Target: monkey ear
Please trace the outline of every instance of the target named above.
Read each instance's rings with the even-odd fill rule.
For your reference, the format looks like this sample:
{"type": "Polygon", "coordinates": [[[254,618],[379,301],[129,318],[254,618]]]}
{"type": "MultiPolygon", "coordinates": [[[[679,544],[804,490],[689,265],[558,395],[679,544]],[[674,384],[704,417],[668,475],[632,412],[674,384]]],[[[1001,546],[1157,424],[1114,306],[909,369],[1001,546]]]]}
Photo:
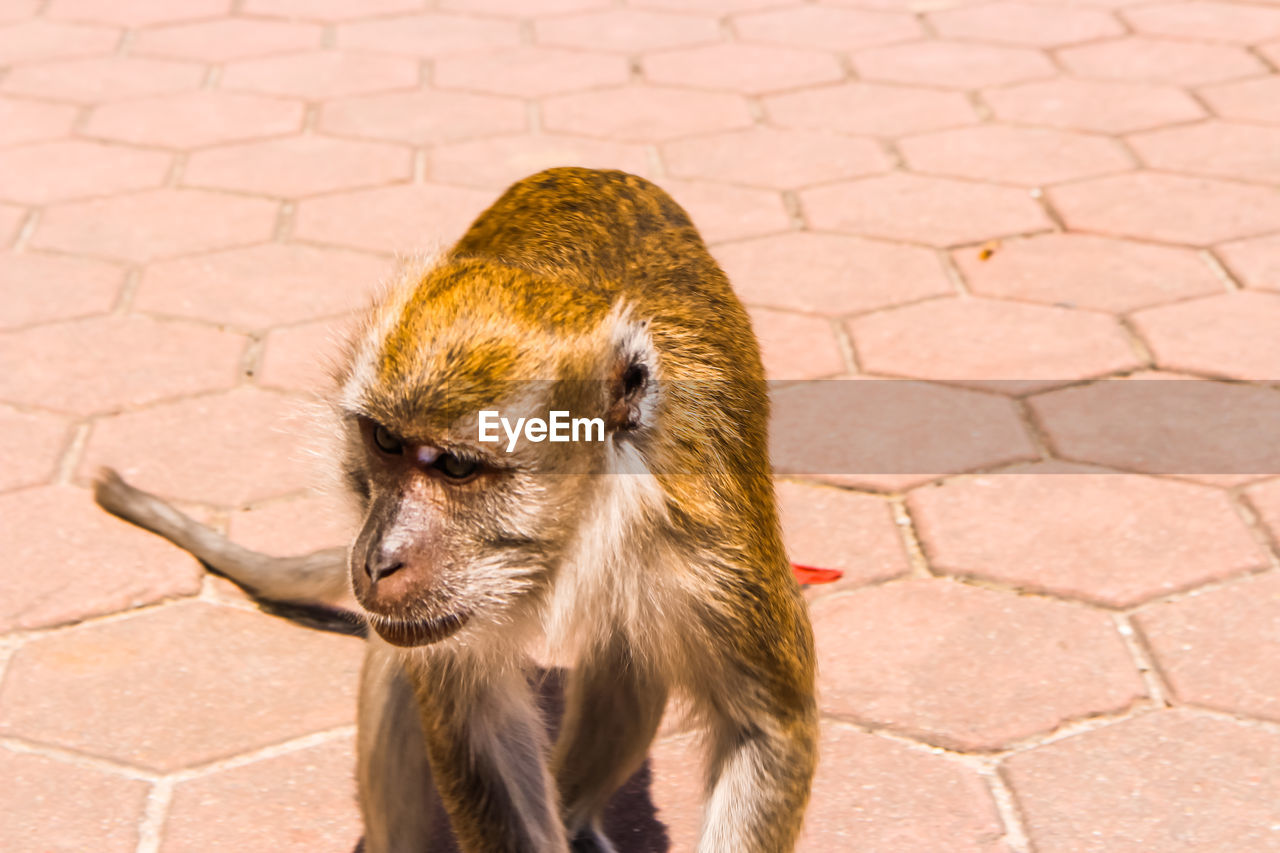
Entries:
{"type": "Polygon", "coordinates": [[[654,423],[657,398],[657,354],[650,333],[648,320],[634,320],[625,308],[616,314],[605,374],[606,394],[605,425],[610,432],[638,432],[654,423]]]}

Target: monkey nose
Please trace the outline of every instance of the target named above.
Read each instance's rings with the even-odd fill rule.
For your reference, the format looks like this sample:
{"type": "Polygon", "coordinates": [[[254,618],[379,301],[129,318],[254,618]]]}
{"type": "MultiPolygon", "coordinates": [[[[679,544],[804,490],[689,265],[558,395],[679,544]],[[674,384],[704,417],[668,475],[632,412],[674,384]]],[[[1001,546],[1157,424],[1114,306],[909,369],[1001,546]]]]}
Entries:
{"type": "Polygon", "coordinates": [[[404,562],[394,557],[380,557],[372,558],[366,562],[365,570],[371,582],[375,584],[381,579],[390,576],[404,567],[404,562]]]}

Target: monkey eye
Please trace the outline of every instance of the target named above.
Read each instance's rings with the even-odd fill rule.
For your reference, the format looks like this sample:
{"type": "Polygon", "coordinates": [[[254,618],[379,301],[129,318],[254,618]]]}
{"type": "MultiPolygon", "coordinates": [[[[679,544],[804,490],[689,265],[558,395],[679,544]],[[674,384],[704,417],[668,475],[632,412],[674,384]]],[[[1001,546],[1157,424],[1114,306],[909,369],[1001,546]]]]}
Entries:
{"type": "Polygon", "coordinates": [[[373,441],[379,450],[390,455],[401,455],[404,450],[404,444],[401,439],[385,427],[379,424],[373,426],[372,435],[373,441]]]}
{"type": "Polygon", "coordinates": [[[435,461],[433,466],[443,474],[448,479],[460,481],[469,479],[477,472],[480,466],[477,462],[461,458],[451,453],[446,452],[440,454],[435,461]]]}

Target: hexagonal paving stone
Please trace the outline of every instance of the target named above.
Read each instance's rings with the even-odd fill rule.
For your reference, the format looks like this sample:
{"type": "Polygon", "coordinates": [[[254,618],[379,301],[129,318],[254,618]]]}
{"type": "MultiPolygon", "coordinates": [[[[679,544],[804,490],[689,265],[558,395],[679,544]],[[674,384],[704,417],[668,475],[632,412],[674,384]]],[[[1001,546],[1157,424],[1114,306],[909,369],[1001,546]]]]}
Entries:
{"type": "Polygon", "coordinates": [[[274,230],[278,212],[278,203],[261,199],[250,199],[193,189],[162,189],[104,199],[63,204],[45,210],[29,244],[34,247],[142,262],[157,258],[247,244],[267,240],[274,230]]]}
{"type": "Polygon", "coordinates": [[[1280,229],[1280,197],[1270,188],[1203,178],[1145,172],[1098,178],[1049,189],[1049,196],[1068,228],[1158,241],[1203,245],[1280,229]]]}
{"type": "Polygon", "coordinates": [[[321,113],[320,128],[335,135],[389,140],[419,145],[430,145],[476,137],[524,131],[526,124],[526,109],[522,101],[498,96],[430,91],[426,92],[386,94],[333,101],[325,104],[321,113]]]}
{"type": "Polygon", "coordinates": [[[95,0],[52,0],[44,12],[51,17],[107,22],[132,27],[140,27],[153,24],[208,17],[224,14],[230,11],[231,0],[186,0],[182,3],[176,4],[167,0],[119,0],[105,6],[95,0]]]}
{"type": "Polygon", "coordinates": [[[0,306],[0,328],[10,328],[62,319],[105,313],[114,305],[124,279],[124,271],[118,267],[97,261],[53,255],[22,252],[0,253],[0,291],[6,295],[0,306]]]}
{"type": "Polygon", "coordinates": [[[924,41],[863,50],[853,54],[852,61],[858,73],[868,79],[958,89],[972,89],[1052,76],[1055,70],[1044,54],[1038,51],[1022,48],[935,41],[924,41]]]}
{"type": "Polygon", "coordinates": [[[469,12],[484,12],[493,14],[523,17],[531,17],[592,10],[611,5],[610,0],[521,0],[517,3],[513,3],[509,0],[439,0],[440,8],[452,11],[469,12]]]}
{"type": "Polygon", "coordinates": [[[1122,15],[1137,32],[1199,40],[1216,40],[1251,44],[1280,37],[1280,10],[1242,3],[1207,0],[1178,0],[1123,11],[1122,15]]]}
{"type": "Polygon", "coordinates": [[[335,139],[317,136],[297,136],[277,140],[222,146],[195,152],[189,159],[183,174],[183,181],[190,185],[231,189],[254,193],[267,193],[287,197],[297,197],[405,180],[412,176],[412,152],[403,146],[335,139]]]}
{"type": "Polygon", "coordinates": [[[72,106],[9,98],[0,98],[0,145],[10,145],[55,139],[68,135],[78,110],[72,106]]]}
{"type": "Polygon", "coordinates": [[[326,548],[347,547],[359,525],[360,519],[353,502],[344,494],[332,491],[313,493],[235,511],[228,516],[228,535],[236,542],[249,548],[271,554],[293,555],[326,548]]]}
{"type": "Polygon", "coordinates": [[[963,94],[932,89],[861,82],[801,90],[796,92],[769,96],[764,99],[765,110],[774,122],[785,127],[864,134],[889,137],[974,123],[978,119],[971,105],[963,94]]]}
{"type": "Polygon", "coordinates": [[[793,227],[779,192],[731,187],[707,183],[661,179],[660,184],[688,213],[704,239],[712,243],[722,240],[733,240],[786,231],[793,227]]]}
{"type": "Polygon", "coordinates": [[[230,386],[235,381],[236,367],[246,342],[243,337],[203,326],[177,322],[162,322],[143,317],[115,315],[30,328],[0,336],[0,362],[9,366],[0,375],[0,399],[81,414],[88,414],[144,404],[163,398],[230,386]],[[30,358],[29,353],[40,353],[40,358],[30,358]]]}
{"type": "Polygon", "coordinates": [[[1280,735],[1251,726],[1174,709],[1150,714],[1063,740],[1011,757],[1003,764],[1036,850],[1045,853],[1111,853],[1118,850],[1214,851],[1274,851],[1277,823],[1280,819],[1280,735]]]}
{"type": "Polygon", "coordinates": [[[425,185],[404,185],[304,200],[298,205],[294,230],[295,239],[396,253],[431,252],[456,240],[482,210],[494,201],[496,196],[492,191],[429,184],[425,185]]]}
{"type": "Polygon", "coordinates": [[[734,17],[734,29],[742,40],[791,45],[811,50],[815,48],[836,51],[901,41],[922,36],[923,30],[912,15],[880,11],[804,5],[765,11],[746,13],[734,17]]]}
{"type": "Polygon", "coordinates": [[[1205,116],[1204,109],[1181,88],[1137,82],[1086,80],[1065,78],[1030,83],[985,91],[983,97],[998,118],[1022,124],[1042,125],[1110,134],[1124,133],[1192,120],[1205,116]]]}
{"type": "Polygon", "coordinates": [[[1161,671],[1181,702],[1280,721],[1280,677],[1274,664],[1280,654],[1280,576],[1273,572],[1224,587],[1201,591],[1177,601],[1151,604],[1135,617],[1161,671]]]}
{"type": "Polygon", "coordinates": [[[105,105],[93,111],[84,130],[87,135],[144,145],[187,148],[294,133],[301,130],[304,110],[301,102],[261,96],[217,91],[200,91],[185,94],[133,100],[105,105]]]}
{"type": "Polygon", "coordinates": [[[176,784],[165,826],[163,853],[198,853],[219,849],[268,849],[282,853],[311,853],[318,850],[345,850],[354,846],[363,829],[356,802],[353,772],[355,761],[352,738],[341,739],[176,784]]]}
{"type": "Polygon", "coordinates": [[[482,17],[430,13],[339,24],[337,31],[337,46],[345,50],[353,49],[379,53],[404,54],[423,58],[516,46],[521,41],[519,27],[516,22],[482,17]]]}
{"type": "Polygon", "coordinates": [[[611,138],[623,141],[652,141],[750,126],[753,122],[744,99],[738,95],[704,92],[653,86],[626,86],[547,98],[543,105],[545,125],[548,129],[567,133],[611,138]]]}
{"type": "Polygon", "coordinates": [[[1134,324],[1149,344],[1159,365],[1171,370],[1213,374],[1239,379],[1274,380],[1280,375],[1280,343],[1275,334],[1276,324],[1280,322],[1280,295],[1267,293],[1235,292],[1149,309],[1133,315],[1134,324]]]}
{"type": "Polygon", "coordinates": [[[245,11],[254,14],[270,15],[288,18],[305,18],[324,21],[337,21],[412,11],[421,8],[422,4],[416,0],[246,0],[245,11]]]}
{"type": "Polygon", "coordinates": [[[68,199],[97,196],[162,185],[170,167],[171,156],[163,152],[145,151],[78,140],[66,140],[13,147],[0,151],[0,194],[14,201],[41,204],[68,199]]]}
{"type": "Polygon", "coordinates": [[[812,607],[818,650],[820,702],[828,712],[847,715],[949,748],[970,751],[999,749],[1024,738],[1052,731],[1070,720],[1123,710],[1145,694],[1143,684],[1109,616],[1064,602],[1018,596],[937,580],[895,582],[817,601],[812,607]]]}
{"type": "Polygon", "coordinates": [[[889,170],[893,165],[880,145],[870,140],[814,131],[780,130],[764,127],[680,140],[663,145],[664,159],[671,174],[680,177],[697,178],[784,189],[841,178],[850,178],[889,170]]]}
{"type": "Polygon", "coordinates": [[[1230,499],[1220,490],[1184,483],[1125,474],[1089,474],[1087,468],[1046,469],[1034,466],[1001,476],[985,476],[914,490],[907,499],[933,568],[950,574],[990,579],[1022,588],[1093,601],[1110,607],[1129,607],[1146,599],[1264,567],[1267,558],[1233,510],[1230,499]]]}
{"type": "Polygon", "coordinates": [[[435,179],[501,189],[522,178],[547,168],[562,166],[615,169],[652,177],[653,165],[645,148],[637,144],[619,143],[589,138],[539,133],[532,135],[518,135],[440,145],[431,150],[428,173],[435,179]]]}
{"type": "Polygon", "coordinates": [[[999,853],[1002,849],[997,840],[1004,830],[989,790],[976,772],[929,751],[861,732],[849,726],[826,723],[819,748],[821,757],[799,849],[802,853],[824,853],[848,849],[893,851],[897,853],[930,853],[937,850],[938,838],[945,838],[947,850],[962,853],[999,853]]]}
{"type": "Polygon", "coordinates": [[[826,486],[781,481],[776,484],[779,507],[789,559],[803,565],[844,570],[845,576],[823,590],[844,589],[901,576],[910,571],[910,565],[889,503],[883,498],[846,491],[826,486]]]}
{"type": "Polygon", "coordinates": [[[985,42],[999,42],[1048,48],[1124,34],[1125,30],[1113,16],[1101,10],[1082,8],[1062,8],[1047,4],[1012,2],[996,2],[973,6],[945,9],[927,15],[937,33],[944,38],[968,39],[985,42]]]}
{"type": "Polygon", "coordinates": [[[27,96],[87,104],[197,89],[204,77],[204,67],[193,63],[144,58],[114,57],[83,59],[15,66],[3,80],[3,91],[27,96]]]}
{"type": "Polygon", "coordinates": [[[747,303],[836,315],[871,310],[955,291],[934,251],[840,235],[794,232],[718,246],[713,252],[730,277],[739,296],[747,303]]]}
{"type": "Polygon", "coordinates": [[[1280,129],[1215,121],[1209,121],[1190,126],[1159,130],[1133,136],[1129,140],[1142,159],[1152,167],[1167,171],[1210,175],[1268,184],[1280,183],[1280,129]]]}
{"type": "Polygon", "coordinates": [[[110,54],[120,41],[120,31],[109,27],[37,19],[0,27],[0,61],[7,65],[28,62],[110,54]]]}
{"type": "Polygon", "coordinates": [[[1244,50],[1234,46],[1139,36],[1133,36],[1098,43],[1067,48],[1058,53],[1060,61],[1072,72],[1080,76],[1110,79],[1141,80],[1181,85],[1198,85],[1264,73],[1266,69],[1259,60],[1244,50]]]}
{"type": "Polygon", "coordinates": [[[132,617],[46,637],[21,647],[11,660],[0,695],[0,731],[164,772],[192,766],[353,722],[357,676],[363,645],[353,638],[302,629],[283,620],[238,609],[192,601],[151,610],[132,617]]]}
{"type": "Polygon", "coordinates": [[[845,373],[846,367],[830,321],[824,318],[806,317],[790,313],[755,307],[750,312],[754,331],[759,343],[767,378],[774,381],[801,379],[813,379],[845,373]]]}
{"type": "Polygon", "coordinates": [[[803,190],[800,200],[812,227],[941,246],[971,243],[1014,234],[1046,230],[1052,226],[1043,210],[1026,191],[1009,187],[998,187],[942,178],[897,173],[803,190]]]}
{"type": "Polygon", "coordinates": [[[0,405],[0,491],[48,481],[55,473],[59,459],[69,439],[70,425],[67,419],[44,413],[20,411],[8,406],[0,405]]]}
{"type": "Polygon", "coordinates": [[[834,57],[824,53],[773,46],[730,43],[650,54],[644,57],[642,66],[647,79],[660,84],[727,90],[755,94],[841,80],[845,74],[834,57]]]}
{"type": "Polygon", "coordinates": [[[1218,247],[1217,251],[1246,287],[1273,290],[1280,290],[1280,234],[1231,243],[1218,247]]]}
{"type": "Polygon", "coordinates": [[[709,17],[630,9],[609,9],[534,21],[534,39],[541,44],[632,53],[718,41],[719,28],[715,20],[709,17]]]}
{"type": "Polygon", "coordinates": [[[101,420],[94,425],[79,473],[85,477],[102,464],[117,468],[126,479],[144,489],[165,495],[222,506],[235,506],[301,491],[314,482],[315,458],[308,459],[308,452],[324,445],[324,426],[317,421],[314,408],[301,400],[253,388],[242,387],[223,394],[207,395],[101,420]]]}
{"type": "Polygon", "coordinates": [[[830,380],[794,384],[772,390],[771,454],[775,470],[781,475],[812,476],[827,482],[885,491],[899,491],[944,475],[1029,461],[1038,456],[1011,400],[962,388],[903,380],[830,380]]]}
{"type": "Polygon", "coordinates": [[[316,51],[307,53],[228,63],[219,82],[222,88],[315,99],[415,88],[420,76],[418,63],[411,58],[331,51],[316,51]]]}
{"type": "Polygon", "coordinates": [[[266,337],[257,380],[262,385],[284,389],[316,393],[328,390],[332,384],[332,369],[341,351],[341,343],[349,338],[353,331],[355,316],[345,316],[271,330],[266,337]]]}
{"type": "Polygon", "coordinates": [[[626,57],[612,54],[531,46],[522,46],[480,54],[441,57],[433,66],[432,85],[445,89],[462,89],[526,97],[535,97],[626,83],[631,75],[626,57]]]}
{"type": "Polygon", "coordinates": [[[1132,169],[1134,163],[1116,141],[1096,136],[1054,130],[986,125],[978,127],[952,129],[903,139],[898,144],[909,166],[918,171],[996,182],[1034,186],[1132,169]]]}
{"type": "Polygon", "coordinates": [[[1198,92],[1215,113],[1224,118],[1265,123],[1280,123],[1280,76],[1267,76],[1258,78],[1204,87],[1198,92]]]}
{"type": "Polygon", "coordinates": [[[0,524],[12,568],[0,580],[0,630],[29,629],[77,621],[199,591],[203,570],[193,558],[153,536],[145,535],[97,507],[88,491],[64,486],[48,486],[0,495],[0,524]]]}
{"type": "Polygon", "coordinates": [[[215,63],[314,49],[320,46],[322,29],[319,25],[294,21],[258,20],[239,18],[224,18],[206,21],[151,28],[136,33],[130,45],[131,55],[189,59],[215,63]]]}
{"type": "Polygon", "coordinates": [[[179,315],[249,328],[260,328],[339,314],[365,306],[391,267],[387,260],[360,253],[295,245],[269,244],[152,264],[144,272],[134,300],[134,308],[166,315],[179,315]]]}
{"type": "Polygon", "coordinates": [[[1081,234],[1056,233],[1002,243],[988,257],[972,248],[953,251],[953,257],[973,293],[1121,313],[1151,304],[1174,301],[1185,297],[1221,291],[1224,286],[1206,263],[1192,251],[1081,234]]]}
{"type": "Polygon", "coordinates": [[[144,782],[39,755],[0,749],[0,775],[8,781],[0,795],[0,847],[12,851],[45,850],[53,851],[94,850],[103,853],[133,853],[139,842],[138,826],[144,814],[149,786],[144,782]]]}

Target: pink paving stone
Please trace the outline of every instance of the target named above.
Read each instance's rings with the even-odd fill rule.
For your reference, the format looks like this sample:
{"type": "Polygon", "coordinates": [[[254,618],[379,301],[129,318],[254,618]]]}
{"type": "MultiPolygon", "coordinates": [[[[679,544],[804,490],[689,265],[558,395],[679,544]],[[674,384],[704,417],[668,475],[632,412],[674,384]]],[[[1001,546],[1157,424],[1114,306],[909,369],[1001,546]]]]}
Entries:
{"type": "Polygon", "coordinates": [[[831,322],[824,318],[807,317],[769,309],[757,308],[750,311],[753,327],[759,342],[768,380],[813,379],[840,374],[847,371],[831,322]]]}
{"type": "Polygon", "coordinates": [[[337,31],[337,43],[339,48],[425,57],[430,57],[515,46],[522,40],[517,22],[489,18],[444,14],[421,14],[340,24],[337,31]]]}
{"type": "Polygon", "coordinates": [[[149,785],[145,782],[38,755],[0,750],[0,774],[7,782],[0,794],[0,847],[11,853],[44,853],[48,851],[94,850],[103,853],[132,853],[138,845],[138,826],[144,815],[149,785]]]}
{"type": "Polygon", "coordinates": [[[348,851],[361,836],[362,824],[355,797],[354,748],[350,738],[345,738],[179,783],[174,789],[160,853],[202,853],[215,849],[270,850],[280,853],[314,853],[321,850],[348,851]]]}
{"type": "Polygon", "coordinates": [[[94,104],[101,102],[196,89],[204,77],[204,67],[193,63],[143,58],[111,57],[100,59],[83,59],[25,65],[14,68],[4,78],[3,87],[6,92],[34,97],[94,104]]]}
{"type": "Polygon", "coordinates": [[[177,322],[162,322],[143,317],[117,315],[35,327],[0,337],[0,362],[10,366],[0,374],[0,399],[80,414],[110,411],[178,395],[228,387],[235,379],[236,366],[246,343],[243,337],[206,327],[177,322]],[[104,362],[112,368],[104,374],[104,362]]]}
{"type": "Polygon", "coordinates": [[[1057,307],[1031,305],[979,298],[954,298],[921,303],[861,317],[848,322],[860,366],[869,373],[928,379],[953,380],[1003,393],[1021,393],[1076,379],[1094,377],[1138,367],[1140,363],[1123,329],[1112,316],[1057,307]]]}
{"type": "Polygon", "coordinates": [[[319,25],[292,21],[254,20],[239,18],[225,18],[214,20],[150,28],[136,33],[130,45],[130,54],[195,60],[215,63],[313,49],[320,46],[322,29],[319,25]]]}
{"type": "Polygon", "coordinates": [[[140,536],[136,529],[98,509],[87,490],[61,486],[48,486],[0,495],[0,527],[14,569],[0,578],[0,630],[30,629],[66,623],[149,604],[170,597],[198,593],[203,572],[196,560],[153,537],[140,536]]]}
{"type": "Polygon", "coordinates": [[[8,252],[0,255],[0,328],[9,328],[62,319],[105,313],[114,305],[124,278],[124,270],[111,265],[90,260],[50,255],[8,252]]]}
{"type": "Polygon", "coordinates": [[[816,48],[837,51],[901,41],[922,36],[923,30],[912,15],[901,13],[804,5],[765,11],[746,13],[736,16],[733,22],[734,29],[741,40],[785,44],[812,50],[816,48]]]}
{"type": "Polygon", "coordinates": [[[110,23],[130,27],[138,27],[167,22],[203,18],[224,14],[230,11],[231,0],[185,0],[181,3],[175,3],[170,0],[118,0],[107,5],[94,0],[52,0],[45,11],[49,17],[110,23]]]}
{"type": "Polygon", "coordinates": [[[1136,31],[1149,34],[1199,40],[1215,40],[1252,44],[1280,37],[1280,9],[1236,2],[1213,2],[1209,0],[1178,1],[1125,10],[1122,15],[1136,31]]]}
{"type": "Polygon", "coordinates": [[[793,232],[718,246],[714,253],[729,275],[739,296],[750,304],[837,315],[880,308],[955,291],[934,251],[840,235],[793,232]]]}
{"type": "Polygon", "coordinates": [[[998,840],[1004,830],[993,800],[984,782],[974,771],[939,755],[838,724],[826,723],[819,748],[821,757],[799,849],[803,853],[828,853],[839,850],[873,850],[900,853],[936,853],[939,839],[946,838],[946,849],[955,853],[998,853],[1004,849],[998,840]]]}
{"type": "Polygon", "coordinates": [[[478,12],[524,18],[592,10],[611,5],[610,0],[519,0],[515,2],[511,0],[439,0],[439,7],[447,11],[469,12],[478,12]]]}
{"type": "Polygon", "coordinates": [[[764,100],[765,112],[779,126],[890,137],[975,123],[977,118],[971,105],[963,94],[932,89],[861,82],[853,82],[840,85],[807,89],[791,93],[768,96],[764,100]]]}
{"type": "Polygon", "coordinates": [[[1220,588],[1201,591],[1177,601],[1152,604],[1136,615],[1136,622],[1152,650],[1157,665],[1180,702],[1273,720],[1280,720],[1280,677],[1274,664],[1280,654],[1280,576],[1273,572],[1220,588]]]}
{"type": "Polygon", "coordinates": [[[217,323],[255,329],[341,314],[366,305],[391,266],[386,259],[350,251],[273,243],[151,264],[144,272],[133,303],[136,310],[208,320],[217,323]]]}
{"type": "Polygon", "coordinates": [[[1148,343],[1159,366],[1169,370],[1219,375],[1231,378],[1270,381],[1280,378],[1280,342],[1275,333],[1280,317],[1280,294],[1245,291],[1229,293],[1148,309],[1132,316],[1135,327],[1148,343]]]}
{"type": "Polygon", "coordinates": [[[852,60],[856,71],[866,79],[958,89],[973,89],[1053,76],[1054,68],[1042,52],[1024,48],[937,41],[924,41],[858,51],[853,55],[852,60]]]}
{"type": "Polygon", "coordinates": [[[628,86],[550,97],[543,104],[545,126],[552,131],[610,138],[618,141],[645,142],[751,126],[753,122],[745,101],[741,96],[725,93],[696,92],[674,88],[650,86],[628,86]]]}
{"type": "Polygon", "coordinates": [[[1246,287],[1271,290],[1280,290],[1280,234],[1231,243],[1218,247],[1217,252],[1246,287]]]}
{"type": "Polygon", "coordinates": [[[1139,36],[1134,36],[1098,43],[1067,48],[1059,52],[1059,58],[1069,71],[1081,76],[1110,79],[1141,80],[1180,85],[1198,85],[1265,73],[1267,69],[1257,59],[1241,48],[1227,45],[1139,36]]]}
{"type": "Polygon", "coordinates": [[[218,91],[200,91],[183,94],[140,99],[104,105],[93,112],[85,128],[86,135],[125,142],[182,149],[294,133],[301,129],[304,112],[303,103],[278,98],[218,91]]]}
{"type": "Polygon", "coordinates": [[[1122,34],[1126,31],[1115,17],[1101,10],[1019,2],[998,2],[940,10],[926,14],[936,31],[941,37],[1049,48],[1078,42],[1089,41],[1122,34]]]}
{"type": "Polygon", "coordinates": [[[425,251],[430,252],[449,245],[461,235],[479,213],[496,199],[493,191],[431,184],[421,185],[405,185],[304,200],[298,205],[293,236],[299,240],[404,254],[425,251]]]}
{"type": "Polygon", "coordinates": [[[1103,137],[1056,130],[985,125],[974,127],[953,129],[902,139],[898,144],[909,166],[918,171],[997,182],[1035,186],[1132,169],[1134,163],[1117,142],[1103,137]]]}
{"type": "Polygon", "coordinates": [[[352,315],[271,330],[266,336],[260,369],[256,378],[262,385],[290,390],[318,393],[330,387],[333,370],[343,342],[347,339],[355,323],[352,315]]]}
{"type": "Polygon", "coordinates": [[[229,520],[229,535],[234,541],[252,549],[283,556],[300,554],[319,549],[349,546],[360,520],[349,500],[335,491],[278,501],[231,513],[229,520]]]}
{"type": "Polygon", "coordinates": [[[900,380],[830,380],[790,385],[773,391],[771,453],[778,474],[814,476],[826,482],[881,491],[900,491],[947,474],[984,469],[1035,459],[1037,454],[1010,399],[951,386],[900,380]],[[865,412],[876,412],[872,420],[865,412]]]}
{"type": "Polygon", "coordinates": [[[1267,481],[1249,488],[1245,493],[1248,503],[1258,515],[1271,536],[1272,541],[1280,544],[1280,479],[1267,481]]]}
{"type": "Polygon", "coordinates": [[[1040,207],[1025,190],[902,173],[829,185],[806,190],[801,193],[801,201],[811,227],[940,246],[972,243],[1015,234],[1042,231],[1051,227],[1051,222],[1040,207]]]}
{"type": "Polygon", "coordinates": [[[1129,607],[1150,598],[1264,567],[1268,558],[1239,519],[1224,491],[1185,483],[1121,474],[1048,473],[1035,466],[1002,476],[985,476],[917,489],[908,496],[909,506],[934,570],[966,577],[987,579],[1053,595],[1083,599],[1112,607],[1129,607]]]}
{"type": "Polygon", "coordinates": [[[526,125],[526,109],[524,103],[515,99],[495,96],[433,91],[366,96],[329,102],[323,106],[320,121],[321,129],[334,135],[388,140],[420,145],[431,145],[470,138],[523,131],[526,125]]]}
{"type": "Polygon", "coordinates": [[[534,25],[534,39],[540,44],[632,53],[718,41],[720,36],[719,26],[713,18],[633,9],[611,9],[537,20],[534,25]]]}
{"type": "Polygon", "coordinates": [[[9,145],[49,140],[67,136],[75,119],[77,111],[73,106],[0,97],[0,145],[9,145]]]}
{"type": "Polygon", "coordinates": [[[1144,695],[1143,684],[1109,615],[1058,601],[1020,596],[938,580],[895,582],[817,601],[811,608],[818,642],[819,700],[826,711],[883,726],[946,748],[970,751],[999,749],[1033,735],[1050,732],[1069,721],[1123,710],[1144,695]]]}
{"type": "Polygon", "coordinates": [[[659,183],[689,214],[704,240],[710,243],[726,240],[734,240],[786,231],[793,227],[779,192],[740,188],[708,183],[663,179],[659,183]]]}
{"type": "Polygon", "coordinates": [[[1069,229],[1167,242],[1203,245],[1280,230],[1280,198],[1271,188],[1205,178],[1144,172],[1098,178],[1049,189],[1048,195],[1069,229]]]}
{"type": "Polygon", "coordinates": [[[644,147],[640,145],[553,134],[509,136],[440,145],[432,150],[429,161],[429,175],[437,180],[477,185],[501,189],[522,178],[547,168],[562,166],[615,169],[652,177],[653,166],[644,147]]]}
{"type": "Polygon", "coordinates": [[[1129,141],[1142,160],[1154,168],[1166,171],[1208,175],[1266,184],[1280,183],[1280,128],[1275,128],[1208,120],[1194,125],[1153,131],[1129,137],[1129,141]]]}
{"type": "Polygon", "coordinates": [[[34,61],[103,55],[113,52],[121,37],[120,31],[110,27],[36,19],[15,24],[0,26],[0,62],[8,65],[34,61]]]}
{"type": "Polygon", "coordinates": [[[172,497],[223,506],[234,506],[300,491],[313,483],[314,459],[308,460],[308,451],[318,447],[321,433],[312,410],[302,400],[243,386],[225,394],[207,395],[97,421],[90,437],[80,475],[89,475],[101,464],[117,468],[126,479],[144,489],[172,497]]]}
{"type": "Polygon", "coordinates": [[[421,8],[423,4],[417,0],[246,0],[244,11],[253,14],[270,15],[293,19],[299,18],[326,21],[338,21],[413,11],[421,8]]]}
{"type": "Polygon", "coordinates": [[[842,178],[850,178],[888,171],[893,165],[879,144],[871,140],[815,131],[781,130],[765,127],[756,127],[747,130],[690,138],[667,143],[662,149],[668,170],[673,176],[714,180],[749,185],[786,189],[842,178]]]}
{"type": "Polygon", "coordinates": [[[306,53],[228,63],[220,81],[221,88],[315,99],[416,88],[420,77],[418,63],[411,58],[325,51],[306,53]]]}
{"type": "Polygon", "coordinates": [[[460,89],[527,97],[537,97],[564,92],[625,84],[631,75],[626,57],[611,54],[530,46],[522,46],[481,54],[442,57],[435,63],[432,76],[432,85],[444,89],[460,89]]]}
{"type": "Polygon", "coordinates": [[[716,14],[727,14],[735,12],[748,11],[769,7],[779,6],[778,0],[633,0],[630,4],[639,7],[670,10],[680,12],[686,11],[716,14]]]}
{"type": "Polygon", "coordinates": [[[0,404],[0,490],[7,490],[48,481],[56,471],[59,459],[70,438],[70,424],[67,419],[44,413],[22,411],[0,404]]]}
{"type": "Polygon", "coordinates": [[[1280,77],[1275,76],[1264,77],[1205,87],[1199,90],[1200,95],[1215,113],[1223,118],[1263,123],[1280,124],[1280,77]]]}
{"type": "Polygon", "coordinates": [[[845,75],[834,56],[825,53],[771,46],[734,43],[715,45],[651,54],[644,57],[642,66],[647,79],[662,84],[734,91],[755,94],[810,85],[840,81],[845,75]]]}
{"type": "Polygon", "coordinates": [[[7,244],[18,231],[20,226],[27,216],[27,212],[22,208],[0,204],[0,243],[7,244]]]}
{"type": "Polygon", "coordinates": [[[15,201],[42,204],[69,199],[104,195],[162,185],[173,158],[167,153],[147,151],[78,140],[66,140],[33,144],[0,150],[0,193],[15,201]]]}
{"type": "Polygon", "coordinates": [[[850,588],[903,575],[911,570],[888,500],[825,486],[781,481],[776,486],[788,556],[793,561],[804,565],[844,570],[844,578],[832,585],[823,587],[824,591],[850,588]]]}
{"type": "Polygon", "coordinates": [[[62,204],[44,211],[31,241],[33,247],[136,261],[142,261],[263,241],[270,237],[275,226],[278,210],[277,203],[261,199],[250,199],[195,189],[162,189],[98,200],[62,204]]]}
{"type": "Polygon", "coordinates": [[[1007,241],[998,246],[985,261],[974,247],[953,251],[953,258],[974,294],[1117,312],[1124,312],[1152,304],[1221,291],[1224,286],[1202,258],[1191,250],[1146,244],[1082,234],[1051,233],[1024,240],[1007,241]]]}
{"type": "Polygon", "coordinates": [[[353,722],[357,674],[364,645],[352,638],[302,629],[283,620],[239,609],[191,601],[148,611],[129,618],[48,636],[23,646],[12,658],[0,696],[0,732],[161,771],[174,771],[353,722]]]}
{"type": "Polygon", "coordinates": [[[183,181],[189,185],[295,197],[395,182],[412,177],[412,152],[405,147],[371,142],[360,142],[307,135],[207,149],[191,154],[183,174],[183,181]]]}
{"type": "Polygon", "coordinates": [[[1192,120],[1204,117],[1204,110],[1182,89],[1154,84],[1088,80],[1064,78],[984,91],[983,96],[998,119],[1022,124],[1041,125],[1111,134],[1124,133],[1192,120]]]}
{"type": "Polygon", "coordinates": [[[0,21],[8,22],[21,21],[35,16],[44,0],[10,0],[0,11],[0,21]]]}
{"type": "Polygon", "coordinates": [[[1202,716],[1188,710],[1170,709],[1109,726],[1012,756],[1003,765],[1033,844],[1039,853],[1116,853],[1120,851],[1277,851],[1276,826],[1280,819],[1280,735],[1231,720],[1202,716]]]}

